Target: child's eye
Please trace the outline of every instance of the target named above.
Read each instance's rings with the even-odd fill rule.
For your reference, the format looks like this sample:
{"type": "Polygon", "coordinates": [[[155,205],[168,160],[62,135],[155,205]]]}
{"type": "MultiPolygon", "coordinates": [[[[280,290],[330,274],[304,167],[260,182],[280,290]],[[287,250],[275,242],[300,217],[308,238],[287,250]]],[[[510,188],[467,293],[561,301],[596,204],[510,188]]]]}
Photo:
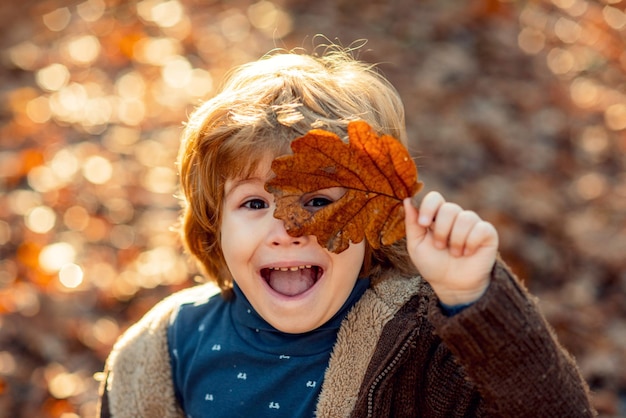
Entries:
{"type": "Polygon", "coordinates": [[[316,197],[309,200],[305,203],[305,206],[307,206],[315,208],[320,208],[328,205],[334,202],[330,199],[323,197],[316,197]]]}
{"type": "Polygon", "coordinates": [[[242,207],[243,207],[254,210],[259,210],[268,208],[269,206],[264,200],[260,199],[251,199],[243,203],[242,207]]]}
{"type": "Polygon", "coordinates": [[[304,202],[304,207],[306,207],[308,211],[315,212],[333,203],[342,198],[346,191],[344,188],[338,187],[332,187],[324,189],[305,195],[302,201],[304,202]]]}

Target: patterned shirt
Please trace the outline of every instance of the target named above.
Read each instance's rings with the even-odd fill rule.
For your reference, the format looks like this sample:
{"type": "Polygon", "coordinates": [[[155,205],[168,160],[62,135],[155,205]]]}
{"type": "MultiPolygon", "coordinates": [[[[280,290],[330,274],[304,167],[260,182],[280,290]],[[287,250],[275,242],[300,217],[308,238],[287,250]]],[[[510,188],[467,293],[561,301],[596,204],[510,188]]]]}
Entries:
{"type": "Polygon", "coordinates": [[[358,301],[369,285],[369,279],[359,279],[348,299],[336,315],[320,328],[301,334],[289,334],[278,331],[257,314],[236,284],[234,290],[235,297],[230,301],[226,301],[219,295],[215,295],[202,302],[183,304],[174,315],[168,330],[168,340],[176,397],[188,418],[213,417],[313,417],[324,375],[340,324],[353,305],[358,301]]]}

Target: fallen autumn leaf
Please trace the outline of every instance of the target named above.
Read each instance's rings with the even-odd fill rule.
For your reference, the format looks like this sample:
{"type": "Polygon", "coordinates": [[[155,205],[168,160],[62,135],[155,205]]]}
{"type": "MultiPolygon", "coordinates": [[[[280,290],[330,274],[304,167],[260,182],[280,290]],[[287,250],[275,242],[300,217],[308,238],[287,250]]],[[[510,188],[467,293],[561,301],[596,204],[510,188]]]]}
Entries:
{"type": "Polygon", "coordinates": [[[293,141],[291,145],[294,154],[280,157],[273,161],[272,168],[276,176],[266,184],[267,190],[274,194],[277,206],[274,216],[284,221],[288,233],[293,236],[315,235],[319,243],[330,251],[339,253],[348,248],[350,242],[358,243],[365,239],[375,249],[383,245],[389,245],[404,237],[404,211],[402,205],[403,198],[411,197],[420,191],[423,185],[417,179],[417,169],[408,151],[401,142],[389,135],[378,136],[365,121],[353,121],[348,126],[349,143],[343,142],[336,134],[320,129],[311,130],[305,135],[293,141]],[[342,187],[347,191],[341,198],[317,210],[305,205],[305,195],[332,187],[342,187]]]}

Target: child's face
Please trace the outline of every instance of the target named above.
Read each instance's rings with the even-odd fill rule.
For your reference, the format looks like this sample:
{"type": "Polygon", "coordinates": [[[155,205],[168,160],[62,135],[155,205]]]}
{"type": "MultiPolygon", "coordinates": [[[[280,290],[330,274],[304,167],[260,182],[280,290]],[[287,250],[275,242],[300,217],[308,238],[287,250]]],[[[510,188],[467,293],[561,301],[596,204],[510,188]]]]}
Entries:
{"type": "MultiPolygon", "coordinates": [[[[260,165],[254,176],[241,180],[227,180],[225,187],[225,195],[221,228],[221,247],[228,267],[234,279],[255,309],[266,321],[279,330],[289,333],[301,333],[315,329],[327,322],[341,307],[352,291],[364,260],[365,243],[353,244],[341,254],[332,253],[321,247],[314,236],[291,237],[285,230],[283,222],[273,217],[275,207],[273,195],[265,190],[264,185],[271,175],[269,159],[260,165]]],[[[321,191],[307,198],[307,204],[313,208],[322,206],[338,199],[345,192],[340,187],[321,191]]]]}

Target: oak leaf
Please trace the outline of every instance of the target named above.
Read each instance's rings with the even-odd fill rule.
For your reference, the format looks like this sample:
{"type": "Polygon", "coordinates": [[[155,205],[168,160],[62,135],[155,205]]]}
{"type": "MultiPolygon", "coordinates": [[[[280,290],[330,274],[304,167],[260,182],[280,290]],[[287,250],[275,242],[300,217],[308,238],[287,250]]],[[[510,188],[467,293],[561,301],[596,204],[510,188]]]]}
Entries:
{"type": "Polygon", "coordinates": [[[284,221],[287,232],[293,236],[316,235],[318,243],[337,254],[348,248],[350,242],[358,243],[365,239],[375,249],[391,244],[405,236],[403,199],[414,195],[420,191],[423,185],[417,178],[417,169],[407,149],[394,137],[387,135],[378,136],[365,121],[354,121],[348,124],[348,143],[343,142],[335,133],[316,128],[291,143],[293,154],[279,157],[272,162],[272,170],[276,175],[266,183],[266,189],[274,195],[276,202],[275,217],[284,221]],[[345,192],[340,199],[318,209],[305,204],[306,200],[313,192],[334,187],[343,187],[345,192]]]}

